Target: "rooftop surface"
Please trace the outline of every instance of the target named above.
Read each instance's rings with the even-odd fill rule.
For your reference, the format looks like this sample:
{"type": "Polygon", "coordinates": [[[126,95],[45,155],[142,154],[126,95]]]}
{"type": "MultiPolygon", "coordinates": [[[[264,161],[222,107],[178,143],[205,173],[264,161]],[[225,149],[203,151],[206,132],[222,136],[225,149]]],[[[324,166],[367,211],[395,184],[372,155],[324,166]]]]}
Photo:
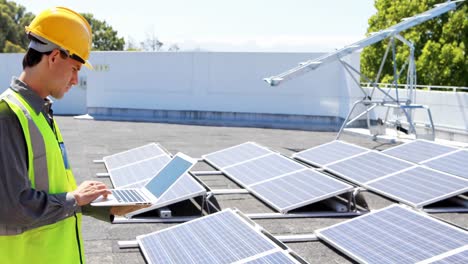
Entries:
{"type": "MultiPolygon", "coordinates": [[[[99,160],[106,156],[154,142],[159,143],[171,153],[182,152],[197,159],[203,155],[248,141],[253,141],[287,156],[299,151],[334,140],[336,132],[322,132],[253,128],[219,127],[154,123],[83,120],[60,116],[56,118],[61,129],[67,148],[70,161],[78,183],[87,180],[100,180],[112,187],[110,180],[106,178],[96,178],[96,173],[106,172],[104,164],[95,164],[92,160],[99,160]]],[[[124,240],[135,240],[136,236],[164,229],[176,224],[150,223],[110,224],[85,215],[83,223],[83,233],[87,263],[146,263],[138,248],[128,249],[119,249],[117,242],[124,240]]],[[[255,222],[274,235],[308,234],[317,229],[327,227],[350,218],[311,218],[255,220],[255,222]]],[[[309,263],[353,263],[353,261],[322,242],[287,243],[288,246],[309,263]]],[[[252,213],[273,212],[273,210],[251,195],[245,194],[216,196],[222,208],[237,208],[244,213],[252,213]]],[[[373,141],[369,139],[345,134],[341,139],[370,149],[383,150],[393,146],[393,144],[373,141]]],[[[240,188],[235,183],[222,176],[203,176],[202,181],[213,189],[240,188]]],[[[444,213],[432,215],[468,229],[468,218],[466,214],[454,213],[444,213]]],[[[394,202],[372,193],[365,191],[364,195],[371,210],[383,208],[394,202]]],[[[206,164],[200,163],[195,166],[194,171],[210,170],[206,164]]]]}

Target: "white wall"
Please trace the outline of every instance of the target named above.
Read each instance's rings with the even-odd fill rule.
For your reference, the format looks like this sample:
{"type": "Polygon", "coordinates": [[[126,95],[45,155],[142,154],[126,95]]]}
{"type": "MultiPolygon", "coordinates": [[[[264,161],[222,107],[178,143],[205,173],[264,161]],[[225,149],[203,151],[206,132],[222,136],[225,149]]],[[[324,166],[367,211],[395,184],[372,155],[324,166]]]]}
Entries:
{"type": "MultiPolygon", "coordinates": [[[[103,108],[165,110],[177,110],[298,115],[345,118],[355,100],[362,98],[362,94],[340,64],[336,62],[325,65],[300,77],[287,82],[277,87],[270,87],[262,79],[269,76],[278,74],[295,66],[300,62],[315,58],[324,54],[316,53],[269,53],[175,52],[92,52],[91,61],[96,71],[90,71],[84,68],[80,73],[80,85],[74,88],[61,100],[54,103],[55,114],[85,114],[88,108],[103,108]]],[[[436,126],[442,126],[468,130],[468,93],[434,92],[417,91],[416,103],[425,104],[430,106],[436,126]]],[[[23,54],[0,54],[0,81],[3,85],[2,91],[8,87],[12,75],[18,75],[21,71],[21,62],[23,54]]],[[[345,59],[359,70],[359,54],[352,54],[345,59]]],[[[416,121],[427,122],[426,113],[417,112],[415,116],[416,121]]]]}
{"type": "MultiPolygon", "coordinates": [[[[288,53],[239,53],[179,52],[175,53],[163,52],[154,53],[144,52],[138,53],[126,52],[94,52],[92,56],[92,62],[99,71],[88,72],[88,88],[87,101],[88,107],[114,107],[136,109],[182,110],[288,114],[332,116],[339,116],[349,109],[342,103],[349,95],[348,79],[339,63],[328,64],[311,73],[277,87],[269,87],[262,79],[295,66],[299,62],[314,58],[322,54],[288,53]]],[[[359,56],[354,54],[354,61],[358,62],[359,56]]]]}

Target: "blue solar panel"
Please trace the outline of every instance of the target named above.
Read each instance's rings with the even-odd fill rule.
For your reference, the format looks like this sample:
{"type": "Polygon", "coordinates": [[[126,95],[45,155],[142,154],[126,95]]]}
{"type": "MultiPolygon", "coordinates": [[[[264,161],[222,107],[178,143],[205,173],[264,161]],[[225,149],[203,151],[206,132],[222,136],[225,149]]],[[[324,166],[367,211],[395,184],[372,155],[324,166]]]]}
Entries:
{"type": "Polygon", "coordinates": [[[468,245],[468,232],[409,209],[397,205],[393,205],[382,210],[376,211],[330,227],[316,231],[317,236],[351,257],[359,262],[366,263],[377,263],[381,264],[390,263],[414,263],[426,260],[439,255],[464,246],[468,245]]]}
{"type": "Polygon", "coordinates": [[[468,151],[464,150],[460,150],[428,161],[421,164],[440,171],[445,172],[468,179],[468,171],[467,167],[468,159],[468,151]]]}
{"type": "Polygon", "coordinates": [[[273,152],[267,149],[252,142],[247,142],[242,144],[225,149],[202,156],[203,158],[216,167],[220,169],[225,167],[252,159],[266,154],[273,153],[273,152]]]}
{"type": "Polygon", "coordinates": [[[129,188],[129,185],[133,186],[139,182],[144,182],[149,179],[153,177],[161,168],[169,162],[170,158],[166,153],[162,155],[147,159],[120,167],[109,171],[109,174],[114,188],[129,188]]]}
{"type": "Polygon", "coordinates": [[[249,186],[250,191],[270,205],[279,211],[283,213],[317,201],[323,200],[349,191],[353,189],[353,186],[334,179],[323,174],[310,169],[306,169],[277,178],[272,180],[249,186]]]}
{"type": "Polygon", "coordinates": [[[383,151],[383,153],[405,160],[410,161],[415,163],[419,163],[432,158],[457,150],[457,148],[442,145],[432,142],[424,140],[416,140],[383,151]]]}
{"type": "Polygon", "coordinates": [[[468,180],[457,177],[444,173],[418,166],[375,181],[368,184],[366,188],[378,192],[384,195],[416,207],[420,207],[461,194],[468,191],[468,180]]]}
{"type": "Polygon", "coordinates": [[[104,157],[103,160],[105,164],[108,171],[112,170],[116,168],[120,167],[146,159],[162,155],[168,155],[157,143],[151,143],[146,145],[111,155],[104,157]]]}
{"type": "Polygon", "coordinates": [[[176,203],[174,202],[184,200],[201,195],[206,193],[206,189],[199,183],[195,180],[194,180],[192,176],[187,173],[185,173],[170,189],[159,198],[157,202],[154,206],[164,205],[176,203]]]}
{"type": "Polygon", "coordinates": [[[427,263],[434,264],[464,264],[468,263],[468,246],[465,246],[465,250],[455,253],[441,259],[432,261],[427,263]]]}
{"type": "Polygon", "coordinates": [[[236,165],[229,167],[225,167],[223,170],[228,176],[243,186],[247,186],[285,174],[300,170],[304,168],[304,166],[297,163],[276,153],[273,153],[263,157],[255,159],[236,165]]]}
{"type": "Polygon", "coordinates": [[[276,252],[272,253],[262,256],[250,261],[244,262],[247,264],[292,264],[299,263],[289,256],[289,254],[283,251],[279,251],[281,252],[276,252]]]}
{"type": "Polygon", "coordinates": [[[136,237],[146,259],[150,263],[230,263],[243,260],[249,258],[271,251],[279,251],[282,249],[270,240],[264,235],[256,230],[236,213],[228,209],[221,212],[217,213],[150,234],[136,237]]]}
{"type": "Polygon", "coordinates": [[[371,151],[354,157],[333,163],[324,168],[329,171],[334,173],[341,177],[358,184],[364,184],[367,182],[380,178],[384,176],[413,166],[413,164],[383,154],[379,152],[371,151]]]}
{"type": "Polygon", "coordinates": [[[365,152],[370,151],[364,148],[341,141],[336,140],[331,142],[315,147],[302,151],[293,155],[293,157],[300,160],[312,165],[320,167],[324,166],[327,164],[349,157],[365,152]]]}

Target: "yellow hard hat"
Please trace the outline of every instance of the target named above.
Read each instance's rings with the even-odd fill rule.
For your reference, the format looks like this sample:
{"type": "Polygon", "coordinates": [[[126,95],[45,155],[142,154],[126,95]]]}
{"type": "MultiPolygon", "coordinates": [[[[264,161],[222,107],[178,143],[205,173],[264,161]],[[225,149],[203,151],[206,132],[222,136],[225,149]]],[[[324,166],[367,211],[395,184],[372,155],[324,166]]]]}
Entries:
{"type": "Polygon", "coordinates": [[[46,10],[37,15],[30,24],[31,25],[25,27],[27,33],[41,40],[45,40],[58,46],[69,54],[70,57],[80,59],[85,66],[92,69],[91,65],[88,61],[92,43],[92,31],[90,25],[84,17],[70,9],[63,7],[55,7],[46,10]]]}

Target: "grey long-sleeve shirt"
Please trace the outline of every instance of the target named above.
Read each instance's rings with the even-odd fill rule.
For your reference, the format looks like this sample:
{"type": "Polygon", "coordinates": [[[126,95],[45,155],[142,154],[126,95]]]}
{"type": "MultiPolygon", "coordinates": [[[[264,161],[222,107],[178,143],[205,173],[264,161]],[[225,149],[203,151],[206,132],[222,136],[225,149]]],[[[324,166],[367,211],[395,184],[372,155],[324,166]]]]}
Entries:
{"type": "MultiPolygon", "coordinates": [[[[29,229],[54,223],[72,215],[80,209],[77,205],[74,197],[69,193],[49,194],[43,191],[38,191],[31,188],[31,183],[28,176],[28,159],[27,148],[22,129],[18,119],[14,113],[3,100],[0,104],[0,231],[14,228],[25,229],[29,229]]],[[[15,78],[13,78],[10,88],[22,95],[25,100],[29,103],[36,113],[41,111],[50,125],[52,114],[50,109],[51,101],[47,99],[43,99],[33,91],[26,84],[15,78]]]]}

